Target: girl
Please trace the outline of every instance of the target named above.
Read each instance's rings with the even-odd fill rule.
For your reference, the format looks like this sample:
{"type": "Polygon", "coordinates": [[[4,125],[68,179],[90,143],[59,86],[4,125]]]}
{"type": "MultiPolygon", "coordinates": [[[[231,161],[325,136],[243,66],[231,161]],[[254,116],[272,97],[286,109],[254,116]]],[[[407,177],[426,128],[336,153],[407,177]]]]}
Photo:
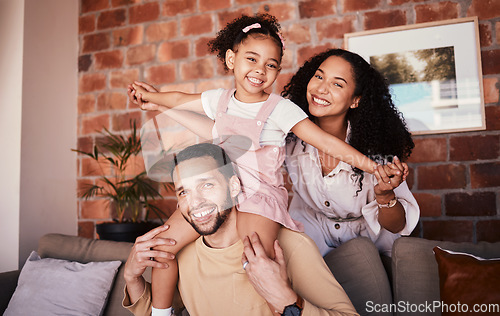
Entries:
{"type": "MultiPolygon", "coordinates": [[[[273,243],[276,238],[281,225],[293,230],[302,231],[302,224],[291,219],[287,211],[287,202],[288,196],[280,169],[284,159],[284,144],[287,133],[291,131],[306,142],[318,147],[328,155],[347,162],[365,171],[382,173],[384,177],[400,171],[380,167],[340,139],[322,131],[319,127],[307,119],[307,115],[293,103],[274,94],[268,94],[265,90],[271,87],[279,74],[284,48],[284,43],[280,34],[280,26],[275,17],[265,14],[253,16],[242,16],[228,24],[209,44],[212,52],[216,52],[227,70],[232,70],[234,76],[236,89],[231,91],[220,89],[207,91],[200,94],[188,94],[180,92],[158,92],[146,83],[136,82],[129,87],[129,97],[139,104],[143,110],[155,110],[182,109],[204,114],[214,121],[213,139],[221,139],[219,144],[225,149],[229,156],[237,164],[243,191],[238,197],[238,233],[242,239],[254,232],[258,233],[269,257],[274,257],[273,243]],[[232,138],[231,134],[247,136],[251,143],[250,147],[241,144],[240,138],[232,138]]],[[[153,305],[155,309],[163,309],[170,306],[176,282],[176,269],[171,268],[160,271],[153,269],[153,305]]],[[[175,253],[197,238],[196,234],[176,211],[167,222],[173,223],[163,237],[173,237],[177,242],[176,246],[167,251],[175,253]]],[[[182,208],[182,200],[189,198],[184,194],[177,197],[182,208]]],[[[354,97],[351,102],[354,107],[359,101],[354,97]]]]}

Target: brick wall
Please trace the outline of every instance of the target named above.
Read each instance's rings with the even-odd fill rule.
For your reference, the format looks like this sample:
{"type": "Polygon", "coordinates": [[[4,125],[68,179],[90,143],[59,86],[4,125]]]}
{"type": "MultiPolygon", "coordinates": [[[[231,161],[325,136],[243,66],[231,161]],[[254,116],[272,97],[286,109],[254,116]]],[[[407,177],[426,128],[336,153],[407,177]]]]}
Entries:
{"type": "MultiPolygon", "coordinates": [[[[282,71],[273,90],[278,92],[303,62],[316,53],[331,47],[343,47],[343,33],[471,16],[479,16],[481,50],[487,131],[414,136],[416,147],[410,161],[411,171],[409,183],[421,207],[421,220],[413,235],[433,239],[459,241],[500,241],[500,102],[500,2],[496,0],[306,0],[269,1],[243,0],[81,0],[79,27],[79,44],[78,148],[89,149],[95,141],[96,131],[104,127],[117,132],[127,131],[129,118],[135,118],[141,126],[153,115],[141,111],[127,101],[126,85],[136,79],[143,80],[163,89],[178,89],[188,92],[199,92],[216,87],[232,87],[232,78],[226,75],[216,58],[208,53],[206,43],[227,22],[243,13],[268,12],[278,17],[282,25],[287,45],[282,71]]],[[[110,212],[103,201],[80,201],[78,206],[79,235],[95,237],[94,224],[111,218],[110,212]]],[[[90,161],[82,156],[78,156],[78,186],[95,181],[90,161]]],[[[161,203],[170,210],[176,205],[171,196],[161,203]]]]}

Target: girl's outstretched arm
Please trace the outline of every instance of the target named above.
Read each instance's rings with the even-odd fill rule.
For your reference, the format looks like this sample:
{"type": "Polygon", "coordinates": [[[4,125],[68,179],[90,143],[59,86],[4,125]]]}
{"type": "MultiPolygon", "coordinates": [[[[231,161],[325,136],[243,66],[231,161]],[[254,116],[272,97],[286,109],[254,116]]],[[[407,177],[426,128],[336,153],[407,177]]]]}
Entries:
{"type": "Polygon", "coordinates": [[[295,125],[291,130],[294,134],[302,140],[323,152],[335,158],[343,161],[368,173],[373,173],[377,165],[376,163],[342,140],[324,131],[318,126],[308,119],[304,119],[295,125]]]}
{"type": "Polygon", "coordinates": [[[137,104],[144,110],[158,110],[163,111],[174,108],[181,110],[186,110],[200,113],[204,113],[201,101],[201,94],[197,93],[193,94],[176,91],[161,92],[153,91],[147,83],[136,81],[131,85],[131,92],[137,101],[137,104]]]}

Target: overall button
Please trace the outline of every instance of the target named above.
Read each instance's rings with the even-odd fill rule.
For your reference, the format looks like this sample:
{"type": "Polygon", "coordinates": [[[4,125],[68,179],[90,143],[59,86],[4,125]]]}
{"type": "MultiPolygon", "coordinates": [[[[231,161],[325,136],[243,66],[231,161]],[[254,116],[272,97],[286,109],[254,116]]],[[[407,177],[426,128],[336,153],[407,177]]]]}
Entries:
{"type": "Polygon", "coordinates": [[[340,224],[337,223],[334,225],[335,229],[340,229],[340,224]]]}
{"type": "Polygon", "coordinates": [[[330,206],[330,202],[329,201],[325,201],[324,203],[326,207],[329,207],[330,206]]]}
{"type": "Polygon", "coordinates": [[[261,121],[257,121],[257,125],[259,126],[263,123],[261,121]]]}
{"type": "Polygon", "coordinates": [[[273,147],[273,151],[276,152],[278,151],[278,148],[275,147],[274,149],[273,147]]]}

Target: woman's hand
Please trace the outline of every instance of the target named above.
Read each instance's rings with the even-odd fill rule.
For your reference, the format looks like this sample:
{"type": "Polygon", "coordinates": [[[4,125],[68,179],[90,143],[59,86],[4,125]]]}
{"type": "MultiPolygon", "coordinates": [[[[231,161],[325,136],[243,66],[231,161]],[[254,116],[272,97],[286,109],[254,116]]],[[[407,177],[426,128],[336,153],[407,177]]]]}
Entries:
{"type": "Polygon", "coordinates": [[[266,254],[258,234],[254,232],[249,239],[248,235],[243,241],[244,247],[244,252],[242,256],[242,263],[248,276],[249,280],[254,287],[258,294],[262,296],[275,310],[281,314],[286,306],[293,304],[297,299],[297,295],[292,289],[289,283],[283,251],[276,239],[274,243],[275,259],[270,259],[266,254]]]}
{"type": "Polygon", "coordinates": [[[149,102],[142,97],[147,93],[156,93],[159,91],[152,86],[144,82],[134,81],[134,83],[129,85],[127,89],[127,93],[131,102],[139,106],[143,110],[147,110],[151,111],[159,109],[159,105],[155,103],[149,102]]]}
{"type": "Polygon", "coordinates": [[[384,195],[390,193],[404,181],[405,181],[408,174],[408,167],[406,163],[402,163],[397,157],[394,156],[393,163],[389,162],[384,165],[378,165],[374,172],[374,174],[378,182],[374,189],[377,196],[384,195]]]}

